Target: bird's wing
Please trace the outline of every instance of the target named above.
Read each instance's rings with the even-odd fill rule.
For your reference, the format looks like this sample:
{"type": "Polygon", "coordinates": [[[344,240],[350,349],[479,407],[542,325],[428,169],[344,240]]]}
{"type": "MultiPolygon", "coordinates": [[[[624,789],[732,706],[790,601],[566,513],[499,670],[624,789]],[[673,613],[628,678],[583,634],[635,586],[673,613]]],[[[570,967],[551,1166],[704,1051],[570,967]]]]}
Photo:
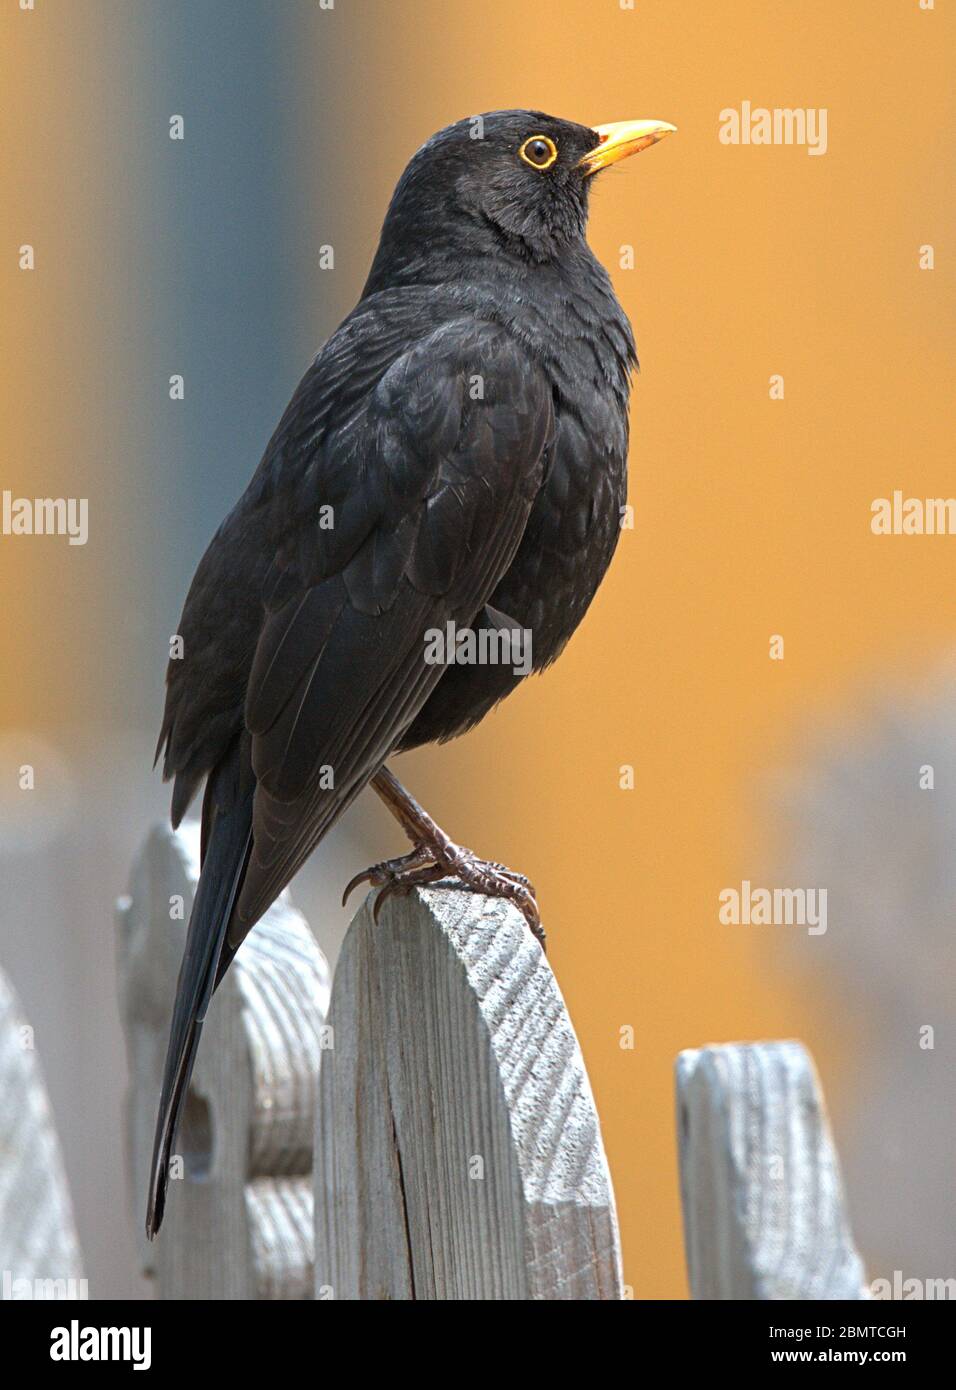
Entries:
{"type": "Polygon", "coordinates": [[[393,749],[446,668],[425,662],[427,630],[468,624],[486,601],[515,554],[542,477],[553,424],[551,386],[520,344],[498,326],[469,319],[451,322],[425,336],[395,360],[357,410],[336,418],[314,459],[299,465],[294,480],[277,478],[271,515],[277,556],[266,583],[265,616],[253,656],[244,709],[256,779],[252,849],[227,940],[234,948],[393,749]]]}
{"type": "Polygon", "coordinates": [[[274,594],[278,575],[290,586],[341,571],[367,537],[378,516],[381,500],[375,489],[373,471],[358,458],[364,405],[384,373],[419,340],[452,315],[438,297],[412,287],[378,294],[361,303],[323,347],[300,382],[273,435],[249,487],[214,535],[193,576],[171,652],[166,678],[167,692],[156,756],[163,752],[163,778],[175,780],[171,814],[174,827],[179,824],[203,779],[219,765],[243,730],[243,703],[254,651],[263,622],[263,594],[274,594]],[[336,523],[334,530],[323,527],[321,507],[332,507],[336,523]]]}

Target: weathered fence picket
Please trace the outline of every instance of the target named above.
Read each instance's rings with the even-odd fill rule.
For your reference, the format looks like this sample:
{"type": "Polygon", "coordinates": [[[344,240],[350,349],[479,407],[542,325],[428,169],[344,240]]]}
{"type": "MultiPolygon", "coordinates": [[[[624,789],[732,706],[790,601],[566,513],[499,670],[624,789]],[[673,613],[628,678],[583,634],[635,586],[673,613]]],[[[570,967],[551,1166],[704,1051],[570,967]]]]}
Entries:
{"type": "Polygon", "coordinates": [[[863,1266],[852,1240],[837,1157],[813,1063],[798,1041],[716,1046],[681,1053],[677,1063],[678,1124],[686,1257],[692,1296],[697,1299],[802,1300],[865,1298],[863,1266]]]}
{"type": "Polygon", "coordinates": [[[59,1144],[36,1051],[34,1035],[5,976],[0,971],[0,1299],[82,1298],[82,1268],[72,1209],[59,1144]]]}
{"type": "MultiPolygon", "coordinates": [[[[137,1218],[142,1267],[156,1278],[159,1296],[166,1298],[311,1299],[313,1286],[312,1141],[321,1031],[330,994],[328,966],[303,918],[283,896],[252,933],[210,1005],[186,1107],[162,1236],[150,1245],[137,1218]]],[[[194,825],[175,833],[159,827],[151,833],[134,868],[130,896],[120,902],[118,915],[120,988],[131,1077],[127,1108],[129,1153],[136,1217],[141,1218],[170,1015],[187,922],[198,875],[198,834],[194,825]]]]}
{"type": "Polygon", "coordinates": [[[322,1056],[316,1144],[316,1275],[318,1295],[346,1299],[619,1299],[622,1287],[616,1213],[598,1119],[579,1047],[552,971],[517,910],[502,901],[479,900],[469,892],[431,889],[387,902],[376,925],[367,904],[349,930],[336,973],[331,1013],[335,1048],[322,1056]]]}

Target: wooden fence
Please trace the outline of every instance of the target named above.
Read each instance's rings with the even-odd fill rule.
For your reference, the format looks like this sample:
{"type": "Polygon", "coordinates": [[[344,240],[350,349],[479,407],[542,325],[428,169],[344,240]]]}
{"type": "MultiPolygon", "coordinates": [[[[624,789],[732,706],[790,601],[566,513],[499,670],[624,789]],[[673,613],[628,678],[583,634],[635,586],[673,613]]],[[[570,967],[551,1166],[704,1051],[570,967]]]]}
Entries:
{"type": "MultiPolygon", "coordinates": [[[[210,1007],[179,1142],[163,1231],[152,1246],[141,1236],[140,1257],[161,1298],[346,1299],[619,1299],[625,1296],[614,1198],[597,1115],[581,1052],[552,971],[515,908],[463,892],[430,889],[388,901],[376,926],[366,904],[350,925],[330,991],[329,969],[304,920],[284,895],[251,934],[210,1007]]],[[[812,1062],[799,1042],[723,1045],[682,1053],[676,1064],[680,1173],[689,1282],[695,1299],[866,1298],[863,1268],[850,1236],[837,1160],[812,1062]]],[[[128,1151],[136,1229],[140,1219],[171,1002],[198,870],[196,831],[156,829],[148,836],[118,910],[119,990],[129,1056],[128,1151]]],[[[0,1268],[10,1259],[2,1220],[23,1170],[9,1178],[0,1142],[0,1268]]],[[[0,1115],[0,1141],[12,1102],[0,1115]]]]}
{"type": "Polygon", "coordinates": [[[0,973],[0,1299],[11,1300],[39,1297],[84,1297],[85,1291],[81,1259],[62,1159],[36,1051],[33,1032],[9,983],[0,973]]]}

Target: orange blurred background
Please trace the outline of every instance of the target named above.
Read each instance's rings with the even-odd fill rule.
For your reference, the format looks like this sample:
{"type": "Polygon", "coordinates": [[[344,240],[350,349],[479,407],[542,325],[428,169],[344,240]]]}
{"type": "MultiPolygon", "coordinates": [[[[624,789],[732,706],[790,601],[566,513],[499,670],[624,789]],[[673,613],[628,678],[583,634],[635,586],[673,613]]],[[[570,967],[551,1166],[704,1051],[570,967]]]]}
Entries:
{"type": "MultiPolygon", "coordinates": [[[[637,1297],[684,1297],[671,1070],[678,1050],[712,1041],[799,1036],[815,1053],[839,1138],[851,1122],[865,1013],[839,1006],[813,940],[718,924],[718,892],[771,873],[781,834],[766,805],[777,770],[802,763],[808,731],[863,722],[874,690],[917,688],[956,645],[955,538],[873,537],[869,506],[876,496],[952,496],[954,14],[945,4],[924,12],[916,0],[805,0],[791,7],[740,0],[638,0],[632,11],[611,0],[395,1],[366,7],[341,2],[328,12],[309,4],[255,6],[267,25],[282,9],[281,187],[296,190],[284,212],[293,227],[262,273],[282,277],[288,325],[255,428],[212,492],[207,536],[249,477],[280,409],[312,351],[359,295],[391,189],[407,158],[435,128],[476,112],[519,105],[590,123],[644,116],[672,120],[680,134],[602,177],[592,204],[590,239],[634,324],[642,366],[633,394],[630,498],[637,518],[584,625],[554,670],[530,682],[464,741],[403,758],[398,772],[456,839],[528,873],[538,885],[554,968],[578,1031],[596,1095],[618,1201],[627,1278],[637,1297]],[[720,144],[718,112],[742,104],[828,109],[828,152],[720,144]],[[318,270],[316,247],[335,244],[335,273],[318,270]],[[919,247],[934,244],[937,269],[919,270],[919,247]],[[785,659],[769,659],[771,635],[784,636],[785,659]],[[785,399],[769,399],[773,373],[784,376],[785,399]],[[634,767],[634,790],[620,788],[621,766],[634,767]],[[635,248],[635,269],[618,268],[625,245],[635,248]],[[623,1026],[635,1028],[634,1049],[619,1046],[623,1026]]],[[[137,620],[170,633],[202,540],[168,573],[164,473],[143,468],[141,442],[155,426],[140,363],[155,371],[154,314],[176,321],[176,287],[159,312],[140,273],[154,254],[137,239],[141,147],[170,106],[143,107],[151,66],[175,59],[149,49],[131,4],[43,5],[39,14],[4,13],[2,74],[15,195],[3,203],[4,488],[91,497],[91,541],[84,550],[0,539],[2,723],[48,740],[64,754],[111,722],[125,731],[113,787],[141,757],[145,780],[160,706],[164,650],[129,635],[137,620]],[[16,246],[41,242],[34,274],[16,269],[16,246]]],[[[400,849],[384,812],[362,803],[352,812],[375,857],[400,849]]],[[[331,952],[345,924],[324,903],[309,916],[331,952]]],[[[251,315],[242,331],[264,368],[277,347],[251,315]]],[[[116,834],[117,863],[146,833],[136,823],[116,834]]],[[[230,203],[222,216],[253,225],[262,209],[230,203]]],[[[315,900],[322,862],[310,867],[298,900],[315,900]]],[[[850,1190],[851,1214],[891,1197],[850,1190]]],[[[228,379],[232,339],[223,337],[213,369],[228,379]]],[[[215,46],[190,60],[218,73],[215,46]]],[[[23,964],[13,983],[32,999],[23,964]]]]}

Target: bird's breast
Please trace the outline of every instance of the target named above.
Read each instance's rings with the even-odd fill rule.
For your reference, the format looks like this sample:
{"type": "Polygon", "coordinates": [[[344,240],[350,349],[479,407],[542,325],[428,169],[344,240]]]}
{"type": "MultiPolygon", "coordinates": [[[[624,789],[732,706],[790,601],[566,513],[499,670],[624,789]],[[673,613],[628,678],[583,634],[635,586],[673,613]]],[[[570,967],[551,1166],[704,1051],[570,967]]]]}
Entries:
{"type": "Polygon", "coordinates": [[[588,412],[556,408],[556,429],[545,480],[534,505],[521,544],[509,569],[494,594],[491,602],[532,634],[534,669],[547,665],[557,656],[585,614],[611,562],[620,532],[626,499],[627,420],[603,398],[588,412]]]}
{"type": "Polygon", "coordinates": [[[538,670],[556,657],[585,614],[610,564],[619,536],[626,503],[630,376],[636,357],[629,323],[602,268],[589,258],[583,272],[544,286],[526,302],[522,325],[552,383],[556,427],[544,479],[519,548],[492,601],[532,633],[534,667],[538,670]]]}

